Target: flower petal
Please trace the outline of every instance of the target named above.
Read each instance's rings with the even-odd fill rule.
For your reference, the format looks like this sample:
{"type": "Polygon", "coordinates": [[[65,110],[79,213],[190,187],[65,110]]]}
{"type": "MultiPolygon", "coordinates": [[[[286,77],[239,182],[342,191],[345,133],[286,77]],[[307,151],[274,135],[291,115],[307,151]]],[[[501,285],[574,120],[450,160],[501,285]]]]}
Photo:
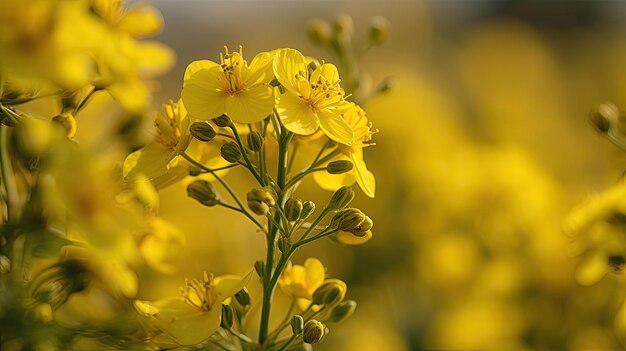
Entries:
{"type": "Polygon", "coordinates": [[[375,190],[376,186],[374,174],[368,170],[363,158],[362,148],[356,148],[355,152],[351,153],[351,159],[354,165],[354,173],[356,176],[356,180],[359,185],[363,191],[368,197],[373,198],[375,197],[375,190]]]}
{"type": "Polygon", "coordinates": [[[354,184],[356,180],[355,177],[354,172],[348,172],[340,174],[332,174],[325,172],[313,172],[313,178],[317,185],[321,187],[322,189],[330,191],[335,191],[343,186],[350,186],[354,184]]]}
{"type": "Polygon", "coordinates": [[[325,281],[326,272],[322,262],[315,258],[309,258],[305,260],[304,265],[306,272],[305,282],[308,289],[311,294],[325,281]]]}
{"type": "Polygon", "coordinates": [[[339,114],[332,110],[328,109],[324,109],[317,113],[320,127],[329,138],[339,143],[347,145],[351,145],[353,138],[353,132],[350,126],[339,114]]]}
{"type": "Polygon", "coordinates": [[[296,77],[300,71],[306,72],[306,64],[304,56],[298,50],[287,48],[279,51],[274,60],[273,66],[275,75],[277,79],[287,90],[294,91],[298,91],[298,80],[296,77]]]}
{"type": "Polygon", "coordinates": [[[152,142],[143,148],[128,155],[124,162],[123,169],[123,175],[127,178],[133,178],[141,174],[152,180],[167,173],[167,165],[172,159],[172,152],[157,142],[152,142]]]}
{"type": "Polygon", "coordinates": [[[198,344],[206,339],[216,332],[221,322],[221,317],[222,309],[220,303],[209,311],[199,311],[191,315],[182,316],[173,319],[167,330],[171,336],[175,338],[181,345],[193,345],[198,344]]]}
{"type": "Polygon", "coordinates": [[[242,289],[249,281],[252,275],[252,271],[251,271],[243,277],[235,275],[225,275],[219,276],[214,278],[215,290],[217,294],[220,301],[232,296],[242,289]]]}
{"type": "Polygon", "coordinates": [[[267,52],[261,52],[254,57],[247,69],[246,74],[244,78],[244,86],[253,86],[259,84],[267,84],[271,82],[274,78],[273,71],[273,63],[274,55],[267,52]]]}
{"type": "Polygon", "coordinates": [[[311,75],[310,82],[317,82],[320,76],[325,78],[327,80],[332,83],[339,81],[339,76],[338,71],[335,65],[327,63],[319,66],[315,69],[311,75]]]}
{"type": "Polygon", "coordinates": [[[348,232],[343,231],[339,231],[335,236],[335,240],[342,244],[351,246],[364,244],[372,238],[372,233],[370,229],[365,235],[360,237],[348,232]]]}
{"type": "Polygon", "coordinates": [[[273,89],[267,85],[258,85],[240,92],[236,96],[231,96],[226,99],[226,114],[234,121],[242,123],[253,123],[261,121],[267,117],[272,111],[274,105],[274,101],[273,89]]]}
{"type": "Polygon", "coordinates": [[[163,25],[163,19],[159,11],[155,8],[151,6],[138,6],[128,10],[118,23],[117,27],[120,30],[127,33],[136,38],[141,38],[157,34],[161,29],[163,25]]]}
{"type": "Polygon", "coordinates": [[[219,75],[222,73],[217,65],[216,67],[205,69],[201,69],[190,76],[183,88],[181,95],[184,104],[190,117],[206,120],[217,117],[226,112],[226,100],[228,96],[221,88],[219,75]]]}
{"type": "Polygon", "coordinates": [[[281,95],[277,104],[276,108],[281,120],[287,129],[297,134],[304,135],[309,135],[314,133],[319,127],[319,123],[317,118],[304,100],[300,99],[297,95],[289,91],[288,90],[285,94],[281,95]]]}
{"type": "Polygon", "coordinates": [[[184,74],[184,84],[186,84],[188,79],[194,74],[199,71],[203,69],[208,69],[213,67],[218,66],[218,64],[212,61],[208,60],[198,60],[190,63],[187,67],[184,74]]]}

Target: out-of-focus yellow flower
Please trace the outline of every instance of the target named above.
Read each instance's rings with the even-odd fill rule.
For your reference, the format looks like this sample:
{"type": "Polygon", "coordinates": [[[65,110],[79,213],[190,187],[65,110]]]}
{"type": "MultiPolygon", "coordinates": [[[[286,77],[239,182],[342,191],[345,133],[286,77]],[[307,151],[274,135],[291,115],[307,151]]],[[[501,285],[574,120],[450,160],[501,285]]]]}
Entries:
{"type": "Polygon", "coordinates": [[[150,217],[148,221],[149,230],[142,238],[139,245],[139,250],[142,256],[149,266],[163,273],[172,273],[175,269],[171,262],[180,252],[185,242],[185,237],[177,228],[158,217],[150,217]]]}
{"type": "Polygon", "coordinates": [[[308,306],[316,289],[323,284],[326,274],[323,264],[317,258],[309,258],[305,260],[304,265],[293,265],[289,262],[283,272],[279,280],[279,284],[283,291],[291,297],[297,300],[300,307],[304,309],[308,306]]]}
{"type": "Polygon", "coordinates": [[[182,345],[195,345],[210,337],[220,326],[222,311],[222,302],[239,291],[245,286],[251,277],[251,272],[243,277],[232,275],[214,276],[205,272],[202,279],[186,280],[185,286],[182,290],[182,296],[177,298],[168,298],[152,302],[135,300],[135,307],[143,315],[151,318],[157,326],[166,332],[182,345]]]}
{"type": "Polygon", "coordinates": [[[371,129],[371,124],[365,115],[365,111],[357,105],[353,105],[350,109],[343,114],[343,118],[350,126],[353,132],[353,140],[351,145],[338,144],[344,158],[348,159],[353,163],[354,167],[352,171],[341,174],[331,174],[324,172],[317,172],[313,173],[314,179],[319,186],[327,190],[335,190],[342,186],[349,186],[356,180],[360,187],[367,196],[373,198],[375,195],[375,178],[372,172],[368,170],[363,158],[363,149],[368,146],[373,145],[370,141],[375,131],[371,129]]]}
{"type": "Polygon", "coordinates": [[[235,121],[242,123],[252,123],[261,121],[271,113],[274,105],[274,91],[269,84],[273,80],[272,65],[273,55],[267,52],[263,52],[256,55],[249,65],[243,57],[242,47],[238,52],[229,53],[225,46],[225,55],[220,54],[220,64],[207,60],[194,61],[186,69],[182,93],[182,98],[191,116],[195,118],[207,120],[225,114],[235,121]]]}
{"type": "Polygon", "coordinates": [[[287,129],[297,134],[306,135],[312,134],[320,127],[328,137],[336,142],[348,145],[352,144],[354,133],[351,126],[340,116],[352,105],[344,100],[345,94],[339,83],[339,77],[337,69],[334,65],[325,63],[316,68],[309,77],[305,56],[295,49],[282,49],[276,55],[274,62],[274,72],[277,79],[286,90],[285,94],[279,96],[276,108],[283,123],[287,129]]]}
{"type": "Polygon", "coordinates": [[[342,244],[352,246],[361,245],[367,242],[371,239],[373,235],[371,230],[368,230],[364,235],[358,236],[351,232],[341,231],[337,232],[335,236],[334,235],[335,240],[342,244]]]}

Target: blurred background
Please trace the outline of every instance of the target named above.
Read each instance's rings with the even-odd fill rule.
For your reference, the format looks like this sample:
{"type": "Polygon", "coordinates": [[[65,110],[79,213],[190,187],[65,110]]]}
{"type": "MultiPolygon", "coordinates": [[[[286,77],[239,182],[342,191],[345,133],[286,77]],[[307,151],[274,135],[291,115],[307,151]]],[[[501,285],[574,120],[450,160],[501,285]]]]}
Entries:
{"type": "MultiPolygon", "coordinates": [[[[374,238],[364,246],[348,248],[324,241],[293,257],[298,265],[310,256],[318,257],[328,266],[328,275],[348,282],[348,297],[358,301],[358,309],[348,322],[332,327],[328,338],[315,349],[346,351],[393,350],[614,350],[622,348],[614,334],[613,321],[623,297],[614,276],[590,287],[576,284],[575,272],[580,259],[561,227],[569,211],[589,194],[615,184],[624,170],[624,158],[618,149],[594,131],[586,116],[594,105],[608,100],[626,107],[626,3],[614,1],[262,1],[151,0],[163,13],[166,28],[157,38],[177,51],[178,65],[161,79],[156,102],[179,98],[184,70],[189,62],[200,59],[216,60],[225,43],[234,49],[243,44],[247,56],[280,47],[293,47],[308,55],[332,62],[332,58],[307,38],[307,22],[315,17],[332,22],[341,13],[354,18],[356,40],[365,43],[371,17],[380,15],[390,19],[393,29],[388,42],[369,51],[359,65],[377,83],[389,75],[396,78],[398,87],[363,106],[379,132],[374,139],[377,145],[366,150],[366,162],[377,179],[377,197],[372,200],[359,193],[356,204],[375,221],[374,238]]],[[[187,197],[182,183],[163,189],[161,216],[177,225],[187,235],[187,245],[177,262],[178,273],[166,277],[145,271],[140,299],[176,295],[183,277],[199,276],[204,269],[219,274],[244,272],[264,254],[264,238],[247,222],[221,208],[207,209],[187,197]]],[[[330,195],[305,182],[298,196],[323,203],[330,195]]],[[[252,184],[243,171],[227,175],[243,192],[252,184]]]]}

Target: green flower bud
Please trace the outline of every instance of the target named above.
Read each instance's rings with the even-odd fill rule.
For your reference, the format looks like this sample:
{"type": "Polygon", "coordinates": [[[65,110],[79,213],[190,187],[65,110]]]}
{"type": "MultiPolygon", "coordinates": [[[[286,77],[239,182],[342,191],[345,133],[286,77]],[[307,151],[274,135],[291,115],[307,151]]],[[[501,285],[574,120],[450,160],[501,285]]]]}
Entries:
{"type": "Polygon", "coordinates": [[[250,295],[246,287],[244,287],[239,291],[235,294],[235,298],[239,303],[239,304],[243,306],[247,306],[250,305],[250,301],[251,301],[250,295]]]}
{"type": "Polygon", "coordinates": [[[592,123],[599,131],[603,133],[607,133],[611,126],[618,122],[620,116],[620,112],[618,108],[614,104],[610,103],[604,103],[597,106],[590,114],[589,118],[592,123]]]}
{"type": "Polygon", "coordinates": [[[257,131],[252,131],[252,132],[248,134],[247,139],[248,147],[252,150],[256,152],[260,152],[263,148],[264,142],[262,135],[257,131]]]}
{"type": "Polygon", "coordinates": [[[4,255],[0,255],[0,274],[6,274],[10,272],[11,270],[11,263],[10,259],[6,256],[4,255]]]}
{"type": "Polygon", "coordinates": [[[327,172],[331,174],[340,174],[345,173],[353,169],[353,164],[351,161],[347,160],[338,160],[329,163],[326,168],[327,172]]]}
{"type": "Polygon", "coordinates": [[[304,320],[302,316],[298,315],[294,315],[291,320],[291,326],[293,335],[298,335],[302,333],[304,328],[304,320]]]}
{"type": "Polygon", "coordinates": [[[70,113],[65,112],[58,115],[52,118],[52,122],[62,127],[66,131],[68,139],[74,137],[76,130],[76,122],[74,116],[70,113]]]}
{"type": "Polygon", "coordinates": [[[187,190],[188,196],[196,200],[206,206],[214,206],[220,203],[220,197],[218,193],[216,188],[209,182],[205,180],[197,180],[187,185],[187,190]]]}
{"type": "Polygon", "coordinates": [[[278,247],[281,253],[286,254],[290,250],[292,245],[290,239],[285,237],[280,237],[278,241],[278,247]]]}
{"type": "Polygon", "coordinates": [[[286,202],[284,207],[285,211],[285,215],[288,221],[295,221],[299,219],[303,209],[303,204],[301,200],[294,198],[289,198],[286,202]]]}
{"type": "Polygon", "coordinates": [[[219,127],[230,127],[234,126],[233,122],[232,121],[229,117],[225,115],[222,115],[218,117],[211,120],[219,127]]]}
{"type": "Polygon", "coordinates": [[[303,203],[303,205],[302,210],[300,214],[300,219],[303,220],[307,219],[315,210],[315,203],[311,201],[307,201],[303,203]]]}
{"type": "Polygon", "coordinates": [[[208,122],[205,121],[201,122],[194,122],[190,127],[190,132],[193,137],[203,142],[207,142],[212,140],[216,136],[216,132],[212,126],[208,122]]]}
{"type": "Polygon", "coordinates": [[[308,27],[308,33],[309,37],[313,42],[324,45],[331,43],[332,33],[332,29],[329,23],[323,20],[319,19],[314,19],[309,22],[308,27]]]}
{"type": "Polygon", "coordinates": [[[351,316],[354,312],[356,308],[357,304],[354,300],[348,300],[340,303],[332,309],[330,316],[327,321],[329,322],[333,322],[337,323],[342,321],[346,319],[351,316]]]}
{"type": "Polygon", "coordinates": [[[371,19],[370,25],[369,36],[369,42],[373,45],[379,45],[385,42],[389,35],[391,31],[391,25],[388,19],[384,17],[380,16],[376,16],[371,19]]]}
{"type": "Polygon", "coordinates": [[[316,289],[312,297],[312,303],[316,305],[334,306],[341,302],[345,296],[347,289],[346,284],[342,281],[338,279],[329,279],[316,289]]]}
{"type": "Polygon", "coordinates": [[[317,320],[309,320],[305,325],[303,330],[303,334],[302,338],[305,343],[313,344],[317,343],[321,341],[324,335],[325,331],[325,327],[322,323],[317,320]]]}
{"type": "Polygon", "coordinates": [[[366,235],[372,229],[373,225],[373,221],[367,216],[365,216],[365,219],[357,227],[351,231],[355,236],[362,237],[366,235]]]}
{"type": "Polygon", "coordinates": [[[265,264],[263,261],[259,260],[255,262],[254,267],[255,271],[261,280],[263,280],[264,274],[265,264]]]}
{"type": "Polygon", "coordinates": [[[331,221],[331,227],[335,227],[341,230],[350,232],[359,227],[364,220],[366,216],[358,209],[354,208],[345,208],[334,215],[331,221]]]}
{"type": "Polygon", "coordinates": [[[248,206],[255,214],[260,215],[264,215],[268,213],[270,208],[271,207],[275,206],[275,198],[276,196],[274,190],[270,187],[254,188],[247,194],[247,198],[248,206]]]}
{"type": "Polygon", "coordinates": [[[350,187],[344,186],[337,190],[333,195],[327,207],[330,210],[339,210],[344,208],[354,199],[355,193],[350,187]]]}
{"type": "Polygon", "coordinates": [[[222,145],[220,152],[222,157],[227,161],[231,163],[236,163],[241,159],[242,155],[241,151],[238,146],[237,143],[231,141],[222,145]]]}
{"type": "Polygon", "coordinates": [[[335,29],[337,33],[345,35],[349,37],[352,37],[354,33],[354,23],[352,17],[346,14],[341,14],[336,18],[335,25],[335,29]]]}
{"type": "Polygon", "coordinates": [[[222,304],[222,312],[221,325],[222,327],[227,329],[233,326],[234,314],[232,307],[230,305],[222,304]]]}
{"type": "Polygon", "coordinates": [[[76,259],[69,259],[58,263],[44,270],[35,280],[33,284],[34,288],[31,296],[37,301],[50,304],[53,308],[57,308],[66,302],[72,294],[80,292],[84,290],[88,287],[90,280],[90,273],[84,263],[76,259]]]}

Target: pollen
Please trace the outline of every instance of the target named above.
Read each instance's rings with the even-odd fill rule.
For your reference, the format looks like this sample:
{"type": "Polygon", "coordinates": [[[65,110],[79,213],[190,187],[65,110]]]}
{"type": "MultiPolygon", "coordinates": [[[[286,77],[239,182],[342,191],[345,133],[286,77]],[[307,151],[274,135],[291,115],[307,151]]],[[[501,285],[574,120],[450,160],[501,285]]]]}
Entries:
{"type": "Polygon", "coordinates": [[[200,311],[210,311],[219,300],[219,296],[213,283],[214,278],[213,274],[208,274],[205,270],[202,280],[196,279],[185,279],[185,287],[182,288],[182,296],[187,304],[197,307],[200,311]]]}

